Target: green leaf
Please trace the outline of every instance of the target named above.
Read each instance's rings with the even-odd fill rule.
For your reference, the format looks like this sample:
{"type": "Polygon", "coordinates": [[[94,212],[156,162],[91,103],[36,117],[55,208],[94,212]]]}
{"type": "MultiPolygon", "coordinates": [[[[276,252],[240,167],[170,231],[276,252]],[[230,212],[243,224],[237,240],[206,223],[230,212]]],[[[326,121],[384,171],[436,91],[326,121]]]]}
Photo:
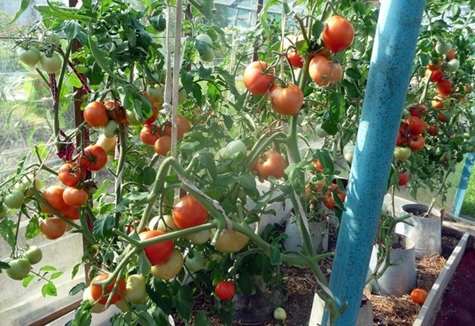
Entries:
{"type": "Polygon", "coordinates": [[[93,200],[96,200],[103,194],[107,187],[111,182],[111,180],[110,179],[106,179],[101,186],[94,194],[93,196],[93,200]]]}
{"type": "Polygon", "coordinates": [[[146,284],[146,289],[149,296],[152,301],[167,315],[171,313],[173,308],[173,304],[172,297],[170,291],[165,282],[154,277],[152,277],[149,283],[146,284]]]}
{"type": "Polygon", "coordinates": [[[14,23],[23,12],[29,7],[31,0],[22,0],[20,6],[19,10],[16,13],[13,19],[9,22],[8,23],[9,25],[14,23]]]}
{"type": "Polygon", "coordinates": [[[218,175],[216,164],[214,160],[214,156],[211,153],[207,152],[200,152],[198,158],[199,161],[201,165],[207,169],[210,175],[214,182],[217,179],[218,175]]]}
{"type": "Polygon", "coordinates": [[[13,248],[16,244],[16,238],[15,233],[16,227],[16,223],[9,219],[4,218],[6,219],[0,220],[0,234],[5,241],[13,248]]]}
{"type": "Polygon", "coordinates": [[[146,275],[150,273],[151,266],[150,262],[147,257],[144,251],[143,250],[138,253],[138,267],[139,271],[142,275],[146,275]]]}
{"type": "Polygon", "coordinates": [[[78,270],[79,272],[79,267],[83,265],[80,263],[79,263],[77,264],[73,267],[71,279],[75,279],[74,278],[77,274],[78,270]]]}
{"type": "Polygon", "coordinates": [[[25,289],[34,278],[35,280],[35,275],[28,275],[22,280],[22,284],[25,289]]]}
{"type": "Polygon", "coordinates": [[[177,304],[176,307],[180,316],[188,320],[191,316],[193,311],[193,302],[194,304],[193,295],[193,290],[191,286],[187,285],[186,285],[179,288],[177,304]]]}
{"type": "Polygon", "coordinates": [[[275,246],[273,246],[270,253],[270,260],[272,265],[281,265],[282,263],[281,254],[279,248],[278,248],[275,246]]]}
{"type": "Polygon", "coordinates": [[[42,272],[52,271],[56,271],[57,269],[53,266],[48,265],[41,267],[39,271],[42,272]]]}
{"type": "Polygon", "coordinates": [[[204,310],[199,310],[195,318],[195,326],[211,326],[211,324],[208,319],[208,313],[204,310]]]}
{"type": "Polygon", "coordinates": [[[73,296],[78,293],[82,291],[87,288],[86,284],[83,282],[80,283],[76,285],[69,291],[69,295],[72,296],[73,296]]]}
{"type": "Polygon", "coordinates": [[[48,282],[43,286],[41,291],[43,296],[43,297],[50,296],[57,296],[57,291],[56,287],[52,282],[48,282]]]}
{"type": "Polygon", "coordinates": [[[0,270],[6,269],[5,270],[10,268],[10,265],[8,263],[1,261],[0,262],[0,270]]]}
{"type": "Polygon", "coordinates": [[[62,275],[63,273],[62,271],[58,271],[60,272],[53,273],[50,278],[50,281],[56,279],[62,275]]]}
{"type": "Polygon", "coordinates": [[[26,239],[31,239],[36,237],[37,236],[41,233],[39,226],[39,222],[38,217],[34,216],[36,217],[31,218],[28,223],[26,228],[25,235],[26,239]]]}
{"type": "Polygon", "coordinates": [[[349,77],[355,79],[361,79],[361,74],[357,69],[353,68],[349,68],[345,70],[345,74],[349,77]]]}
{"type": "Polygon", "coordinates": [[[155,181],[156,175],[156,171],[152,167],[146,166],[143,170],[142,174],[143,176],[143,183],[146,185],[151,185],[155,181]]]}
{"type": "Polygon", "coordinates": [[[108,214],[103,217],[98,219],[94,222],[93,232],[94,236],[99,237],[99,238],[106,237],[112,234],[112,229],[113,229],[115,225],[115,221],[114,216],[113,214],[108,214]]]}
{"type": "Polygon", "coordinates": [[[161,32],[165,31],[166,27],[166,21],[165,17],[162,14],[148,18],[151,25],[157,32],[161,32]]]}
{"type": "Polygon", "coordinates": [[[81,305],[76,311],[73,319],[66,324],[66,326],[90,326],[92,321],[92,316],[90,311],[91,305],[88,301],[83,301],[81,305]]]}
{"type": "Polygon", "coordinates": [[[319,39],[325,27],[325,26],[322,21],[316,20],[313,25],[312,28],[312,35],[314,39],[319,39]]]}
{"type": "Polygon", "coordinates": [[[32,151],[33,153],[38,155],[41,160],[46,160],[48,156],[48,146],[43,142],[38,142],[32,149],[32,151]]]}

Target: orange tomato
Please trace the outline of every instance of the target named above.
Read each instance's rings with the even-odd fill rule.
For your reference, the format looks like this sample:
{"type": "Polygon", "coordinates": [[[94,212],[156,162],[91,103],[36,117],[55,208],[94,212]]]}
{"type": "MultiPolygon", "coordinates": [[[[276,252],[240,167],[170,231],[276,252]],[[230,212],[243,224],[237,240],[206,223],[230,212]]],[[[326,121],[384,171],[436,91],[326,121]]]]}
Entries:
{"type": "Polygon", "coordinates": [[[421,305],[424,303],[428,295],[428,294],[425,290],[418,288],[417,288],[413,290],[410,295],[412,301],[421,305]]]}

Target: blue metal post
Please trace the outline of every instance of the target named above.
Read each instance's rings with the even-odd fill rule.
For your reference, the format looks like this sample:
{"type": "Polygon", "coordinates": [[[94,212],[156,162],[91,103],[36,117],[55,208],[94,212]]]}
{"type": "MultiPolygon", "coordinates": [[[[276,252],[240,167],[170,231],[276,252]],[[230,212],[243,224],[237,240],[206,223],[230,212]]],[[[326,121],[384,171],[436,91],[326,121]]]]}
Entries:
{"type": "Polygon", "coordinates": [[[458,217],[460,213],[465,195],[473,167],[475,158],[475,153],[468,153],[465,162],[464,166],[460,180],[459,185],[456,192],[452,208],[452,214],[458,217]]]}
{"type": "MultiPolygon", "coordinates": [[[[342,218],[330,281],[330,286],[339,307],[348,302],[347,308],[337,321],[336,325],[344,326],[355,325],[357,318],[368,268],[372,247],[376,234],[378,222],[389,176],[390,168],[407,91],[425,4],[425,0],[382,0],[376,32],[363,108],[356,141],[355,154],[350,172],[345,211],[342,218]]],[[[322,325],[326,325],[328,318],[327,310],[322,325]]]]}

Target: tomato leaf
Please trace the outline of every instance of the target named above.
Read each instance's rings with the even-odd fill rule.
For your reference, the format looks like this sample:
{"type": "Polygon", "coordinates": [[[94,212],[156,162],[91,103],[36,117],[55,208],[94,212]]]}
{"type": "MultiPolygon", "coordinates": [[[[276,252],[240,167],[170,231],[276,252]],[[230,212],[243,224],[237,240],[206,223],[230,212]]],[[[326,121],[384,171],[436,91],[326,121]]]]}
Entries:
{"type": "Polygon", "coordinates": [[[208,319],[208,313],[204,310],[199,310],[195,318],[195,326],[211,326],[211,324],[208,319]]]}
{"type": "Polygon", "coordinates": [[[281,253],[278,247],[274,246],[273,246],[270,253],[270,261],[273,266],[280,265],[282,264],[281,253]]]}
{"type": "Polygon", "coordinates": [[[63,273],[62,271],[58,271],[60,272],[53,273],[50,278],[50,281],[56,279],[62,275],[63,273]]]}
{"type": "Polygon", "coordinates": [[[38,217],[34,216],[36,217],[31,218],[28,223],[26,228],[25,235],[26,239],[31,239],[39,235],[40,233],[38,217]]]}
{"type": "Polygon", "coordinates": [[[161,14],[160,15],[149,17],[149,21],[152,27],[158,32],[162,32],[165,30],[166,26],[166,21],[165,17],[161,14]]]}
{"type": "Polygon", "coordinates": [[[207,169],[210,175],[214,182],[218,177],[218,173],[216,165],[213,154],[212,154],[208,152],[200,152],[198,158],[199,161],[201,165],[202,166],[207,169]]]}
{"type": "Polygon", "coordinates": [[[57,296],[57,291],[56,287],[52,282],[48,282],[43,286],[41,291],[43,296],[43,297],[50,296],[57,296]]]}
{"type": "Polygon", "coordinates": [[[7,263],[2,261],[0,261],[0,270],[7,269],[11,268],[9,267],[11,266],[7,263]]]}
{"type": "Polygon", "coordinates": [[[35,278],[35,275],[27,275],[22,281],[22,285],[23,287],[27,287],[31,281],[35,278]]]}
{"type": "Polygon", "coordinates": [[[194,304],[193,295],[193,290],[191,286],[187,285],[183,286],[180,286],[178,293],[177,303],[176,307],[179,314],[181,316],[186,319],[188,319],[191,317],[193,310],[193,302],[194,304]]]}
{"type": "Polygon", "coordinates": [[[48,146],[43,142],[39,142],[32,148],[32,152],[37,155],[38,155],[41,160],[45,160],[48,156],[48,146]]]}
{"type": "Polygon", "coordinates": [[[94,236],[101,238],[112,234],[112,230],[115,226],[115,222],[114,215],[109,213],[103,217],[98,219],[94,222],[93,232],[94,236]]]}
{"type": "Polygon", "coordinates": [[[19,10],[16,13],[14,17],[8,24],[10,24],[14,23],[23,12],[29,7],[31,0],[22,0],[19,10]]]}
{"type": "Polygon", "coordinates": [[[42,267],[41,267],[39,271],[42,272],[54,271],[58,270],[53,266],[47,265],[42,267]]]}
{"type": "Polygon", "coordinates": [[[92,316],[90,311],[91,305],[88,301],[83,301],[83,302],[80,307],[76,310],[74,317],[72,320],[65,324],[65,326],[87,326],[91,325],[92,320],[92,316]]]}
{"type": "Polygon", "coordinates": [[[146,289],[148,294],[150,298],[156,305],[162,309],[165,314],[170,314],[173,308],[173,303],[171,294],[169,288],[165,282],[154,277],[152,277],[150,282],[146,284],[146,289]]]}
{"type": "Polygon", "coordinates": [[[9,219],[4,218],[6,219],[1,220],[0,223],[0,233],[2,237],[12,248],[14,247],[16,243],[16,239],[14,230],[16,229],[16,223],[9,219]]]}
{"type": "Polygon", "coordinates": [[[78,293],[82,291],[87,287],[85,283],[84,282],[80,282],[80,283],[75,285],[69,292],[69,295],[72,296],[73,296],[78,293]]]}
{"type": "Polygon", "coordinates": [[[312,35],[314,39],[319,39],[325,27],[324,23],[318,20],[317,20],[312,27],[312,35]]]}

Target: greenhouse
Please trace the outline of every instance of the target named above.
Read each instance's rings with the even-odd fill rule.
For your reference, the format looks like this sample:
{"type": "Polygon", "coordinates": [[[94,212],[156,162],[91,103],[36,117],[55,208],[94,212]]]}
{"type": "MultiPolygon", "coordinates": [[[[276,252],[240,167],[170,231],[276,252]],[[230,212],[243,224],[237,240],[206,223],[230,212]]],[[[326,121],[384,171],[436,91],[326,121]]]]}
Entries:
{"type": "Polygon", "coordinates": [[[475,325],[475,240],[475,177],[471,177],[475,150],[475,97],[473,92],[475,57],[473,1],[409,0],[361,1],[189,0],[159,1],[143,0],[5,0],[0,2],[0,221],[0,318],[3,326],[150,325],[271,325],[308,326],[431,325],[442,326],[475,325]]]}

